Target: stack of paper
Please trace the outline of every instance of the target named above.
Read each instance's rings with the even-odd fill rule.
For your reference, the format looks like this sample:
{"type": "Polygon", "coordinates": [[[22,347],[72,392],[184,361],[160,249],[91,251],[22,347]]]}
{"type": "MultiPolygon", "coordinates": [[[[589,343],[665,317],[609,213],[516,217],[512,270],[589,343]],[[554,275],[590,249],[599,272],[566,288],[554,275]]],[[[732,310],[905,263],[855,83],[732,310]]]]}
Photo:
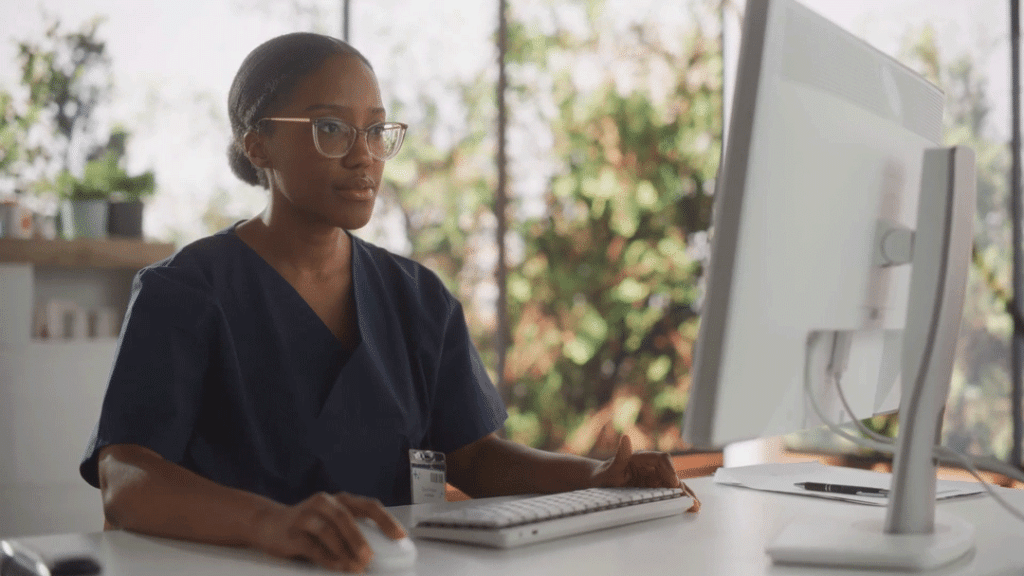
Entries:
{"type": "MultiPolygon", "coordinates": [[[[880,506],[888,505],[887,496],[869,496],[807,490],[799,485],[806,482],[848,486],[854,486],[888,490],[891,483],[891,474],[834,466],[828,466],[815,461],[810,462],[766,464],[718,469],[713,477],[716,483],[774,492],[779,492],[880,506]]],[[[957,481],[937,480],[936,495],[939,500],[979,494],[984,490],[979,483],[957,481]]]]}

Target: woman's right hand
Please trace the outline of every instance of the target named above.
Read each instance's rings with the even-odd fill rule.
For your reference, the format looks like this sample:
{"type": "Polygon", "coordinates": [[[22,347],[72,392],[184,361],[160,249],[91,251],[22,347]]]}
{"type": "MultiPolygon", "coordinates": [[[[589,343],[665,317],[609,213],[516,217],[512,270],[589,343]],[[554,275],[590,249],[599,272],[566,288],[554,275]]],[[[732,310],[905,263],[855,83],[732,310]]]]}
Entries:
{"type": "Polygon", "coordinates": [[[377,500],[345,493],[332,495],[320,492],[295,505],[275,504],[258,516],[254,526],[256,547],[275,556],[289,558],[301,558],[330,569],[349,571],[364,571],[372,559],[373,553],[356,522],[356,518],[367,518],[377,523],[385,534],[395,539],[406,536],[404,529],[384,508],[377,500]]]}

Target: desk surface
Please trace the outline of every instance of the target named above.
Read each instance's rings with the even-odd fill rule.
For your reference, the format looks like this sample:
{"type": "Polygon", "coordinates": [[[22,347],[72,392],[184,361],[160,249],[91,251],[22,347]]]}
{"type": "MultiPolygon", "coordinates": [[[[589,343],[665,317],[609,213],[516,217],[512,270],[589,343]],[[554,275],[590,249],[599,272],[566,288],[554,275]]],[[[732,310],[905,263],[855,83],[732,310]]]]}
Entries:
{"type": "MultiPolygon", "coordinates": [[[[825,570],[773,565],[764,550],[766,543],[794,517],[884,516],[884,508],[715,485],[709,477],[686,480],[704,504],[701,511],[509,550],[496,550],[417,539],[418,561],[415,574],[474,575],[505,574],[560,575],[691,574],[733,576],[742,575],[808,576],[832,573],[853,576],[870,573],[850,570],[825,570]]],[[[113,531],[69,536],[44,536],[40,539],[75,538],[95,550],[104,567],[104,576],[158,576],[187,573],[235,576],[329,573],[314,567],[267,557],[254,551],[207,546],[113,531]]],[[[1024,573],[1024,526],[986,495],[939,503],[939,509],[974,523],[977,531],[975,552],[963,559],[927,575],[1003,575],[1024,573]]],[[[400,521],[409,526],[417,517],[441,507],[466,505],[470,502],[396,507],[391,509],[400,521]]],[[[1015,505],[1024,509],[1024,491],[997,488],[1015,505]]]]}

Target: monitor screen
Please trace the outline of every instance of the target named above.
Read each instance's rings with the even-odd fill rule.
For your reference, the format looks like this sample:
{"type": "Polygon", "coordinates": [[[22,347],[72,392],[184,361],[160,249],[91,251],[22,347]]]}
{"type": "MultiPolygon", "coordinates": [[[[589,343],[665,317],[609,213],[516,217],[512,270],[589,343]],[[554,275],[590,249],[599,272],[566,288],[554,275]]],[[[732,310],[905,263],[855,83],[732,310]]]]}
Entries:
{"type": "MultiPolygon", "coordinates": [[[[923,151],[941,141],[943,94],[926,79],[795,1],[748,2],[725,155],[718,180],[706,298],[702,309],[690,400],[684,421],[684,439],[697,446],[720,447],[737,440],[780,435],[819,424],[804,398],[804,377],[819,375],[830,351],[824,346],[808,346],[818,334],[845,333],[852,343],[843,383],[851,407],[862,417],[897,409],[899,396],[900,337],[906,319],[910,266],[880,267],[875,254],[881,222],[914,228],[921,181],[923,151]]],[[[810,383],[834,418],[842,413],[830,387],[823,380],[810,383]]]]}

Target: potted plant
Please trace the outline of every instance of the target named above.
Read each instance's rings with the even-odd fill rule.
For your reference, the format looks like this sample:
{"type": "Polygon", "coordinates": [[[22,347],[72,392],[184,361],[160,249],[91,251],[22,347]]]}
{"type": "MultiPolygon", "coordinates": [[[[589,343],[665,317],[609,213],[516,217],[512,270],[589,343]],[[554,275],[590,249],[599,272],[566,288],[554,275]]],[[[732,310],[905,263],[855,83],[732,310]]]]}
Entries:
{"type": "Polygon", "coordinates": [[[65,171],[58,179],[58,187],[66,197],[65,208],[61,213],[66,237],[94,237],[115,236],[137,238],[142,238],[142,223],[143,199],[155,193],[155,176],[151,170],[131,177],[122,166],[124,133],[115,133],[110,140],[119,142],[100,149],[87,161],[82,178],[75,178],[65,171]]]}
{"type": "Polygon", "coordinates": [[[86,166],[86,176],[80,179],[76,178],[66,171],[59,174],[57,185],[63,199],[61,203],[61,227],[65,238],[101,238],[107,235],[107,203],[110,190],[96,182],[96,168],[92,169],[95,174],[90,174],[90,166],[86,166]]]}
{"type": "Polygon", "coordinates": [[[155,191],[155,177],[153,171],[148,171],[135,176],[129,176],[122,171],[122,175],[113,184],[114,191],[109,199],[107,232],[112,236],[142,238],[143,199],[152,195],[155,191]]]}

